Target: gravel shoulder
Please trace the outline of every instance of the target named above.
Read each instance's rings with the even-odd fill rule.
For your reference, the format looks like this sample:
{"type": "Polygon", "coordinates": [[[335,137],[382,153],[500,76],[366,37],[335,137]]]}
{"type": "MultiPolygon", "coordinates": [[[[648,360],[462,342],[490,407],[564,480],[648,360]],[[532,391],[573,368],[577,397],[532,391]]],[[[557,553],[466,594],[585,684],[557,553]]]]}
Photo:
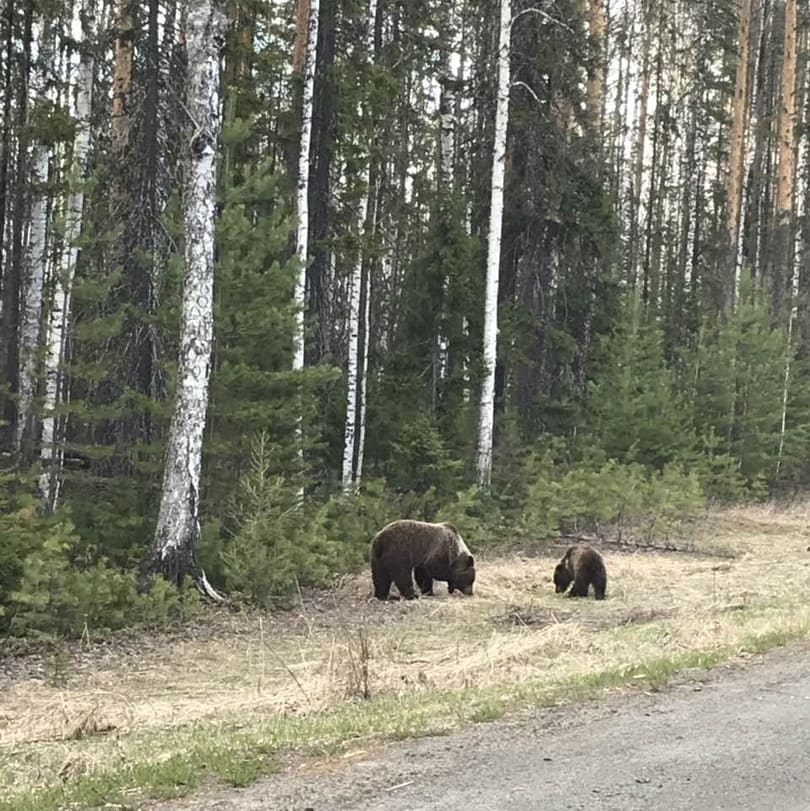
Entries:
{"type": "Polygon", "coordinates": [[[632,810],[729,809],[752,811],[775,806],[785,811],[810,808],[810,782],[807,778],[807,753],[810,749],[810,643],[804,642],[707,672],[685,674],[660,693],[626,691],[583,704],[523,713],[492,723],[475,725],[446,736],[392,744],[370,751],[351,753],[336,761],[289,765],[284,772],[241,790],[214,790],[178,801],[150,806],[151,811],[275,809],[279,811],[396,811],[414,808],[523,809],[551,808],[632,810]]]}

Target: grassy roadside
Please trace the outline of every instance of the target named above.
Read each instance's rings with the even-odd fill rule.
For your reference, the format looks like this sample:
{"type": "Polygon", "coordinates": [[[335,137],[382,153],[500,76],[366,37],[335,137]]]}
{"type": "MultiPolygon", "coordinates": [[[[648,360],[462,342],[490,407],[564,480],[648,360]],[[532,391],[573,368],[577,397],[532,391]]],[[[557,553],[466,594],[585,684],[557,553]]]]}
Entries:
{"type": "Polygon", "coordinates": [[[465,723],[497,720],[509,711],[527,707],[553,706],[563,701],[580,701],[593,698],[606,690],[625,686],[661,688],[674,676],[689,668],[709,668],[742,654],[761,653],[810,634],[810,616],[800,624],[748,637],[732,648],[685,652],[628,666],[583,674],[580,678],[558,683],[534,682],[445,691],[395,698],[378,698],[363,704],[349,701],[319,716],[296,719],[275,718],[246,722],[235,719],[215,724],[201,723],[174,729],[169,733],[153,733],[130,743],[122,757],[128,765],[71,778],[68,764],[63,786],[18,794],[14,799],[0,801],[0,810],[30,811],[68,807],[131,807],[139,799],[180,797],[192,791],[210,776],[227,785],[242,786],[276,769],[275,754],[292,748],[311,756],[333,755],[371,742],[443,734],[465,723]]]}
{"type": "Polygon", "coordinates": [[[240,786],[277,767],[279,755],[291,749],[313,756],[350,752],[378,741],[444,733],[464,723],[497,719],[511,710],[595,697],[605,690],[631,685],[659,688],[682,670],[716,665],[740,655],[758,653],[810,635],[810,602],[804,602],[807,513],[796,510],[780,514],[754,511],[726,513],[707,528],[702,547],[734,551],[735,558],[605,553],[610,575],[608,602],[571,601],[555,596],[547,581],[553,557],[488,560],[476,600],[441,598],[408,605],[366,606],[364,582],[351,583],[332,607],[310,607],[295,625],[261,626],[255,634],[174,646],[176,661],[160,646],[135,652],[122,663],[92,661],[70,685],[54,688],[37,679],[19,679],[0,699],[0,810],[104,806],[135,807],[143,798],[180,796],[209,779],[240,786]],[[14,724],[13,708],[29,713],[14,724]]]}

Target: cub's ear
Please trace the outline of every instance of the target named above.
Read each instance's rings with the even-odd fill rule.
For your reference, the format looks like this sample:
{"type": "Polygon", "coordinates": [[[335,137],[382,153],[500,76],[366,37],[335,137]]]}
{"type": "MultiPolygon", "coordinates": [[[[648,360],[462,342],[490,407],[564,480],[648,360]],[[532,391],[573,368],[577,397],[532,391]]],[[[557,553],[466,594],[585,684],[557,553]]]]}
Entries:
{"type": "Polygon", "coordinates": [[[473,567],[474,565],[474,559],[472,555],[468,555],[467,562],[467,566],[469,567],[473,567]]]}

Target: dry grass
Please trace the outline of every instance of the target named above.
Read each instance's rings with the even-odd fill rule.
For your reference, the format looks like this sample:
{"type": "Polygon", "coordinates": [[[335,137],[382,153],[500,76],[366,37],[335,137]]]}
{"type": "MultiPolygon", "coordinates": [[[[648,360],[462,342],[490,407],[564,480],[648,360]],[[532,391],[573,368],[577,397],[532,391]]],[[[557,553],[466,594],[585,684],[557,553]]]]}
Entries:
{"type": "Polygon", "coordinates": [[[447,594],[408,603],[381,604],[369,598],[368,577],[346,578],[335,592],[305,601],[297,611],[277,616],[218,614],[216,631],[204,637],[160,637],[116,648],[95,647],[72,653],[63,675],[65,686],[52,686],[46,659],[0,680],[0,779],[21,790],[72,778],[72,769],[85,772],[114,766],[148,745],[151,734],[197,722],[251,724],[251,719],[312,716],[350,698],[426,694],[439,689],[532,683],[571,684],[592,674],[694,651],[734,650],[753,635],[800,634],[810,627],[810,601],[806,598],[810,559],[810,504],[788,508],[741,508],[711,515],[690,540],[698,550],[715,550],[718,556],[603,549],[609,576],[607,601],[574,601],[554,594],[550,576],[558,555],[481,560],[475,598],[447,594]]]}

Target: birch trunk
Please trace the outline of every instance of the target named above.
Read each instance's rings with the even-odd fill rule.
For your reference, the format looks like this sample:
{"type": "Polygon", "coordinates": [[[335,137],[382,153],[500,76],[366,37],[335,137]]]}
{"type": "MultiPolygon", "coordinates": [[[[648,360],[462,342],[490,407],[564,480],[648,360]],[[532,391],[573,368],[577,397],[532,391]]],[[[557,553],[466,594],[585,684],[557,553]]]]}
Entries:
{"type": "MultiPolygon", "coordinates": [[[[371,311],[371,267],[369,266],[366,273],[365,289],[366,293],[362,306],[363,314],[362,363],[360,378],[359,432],[357,447],[357,456],[355,478],[355,488],[359,488],[363,472],[366,429],[366,421],[368,394],[368,365],[370,341],[371,311]]],[[[377,231],[377,224],[380,218],[381,192],[381,184],[379,179],[375,185],[374,206],[372,212],[372,221],[370,225],[370,232],[373,236],[377,231]]]]}
{"type": "Polygon", "coordinates": [[[206,417],[213,331],[213,285],[214,267],[217,145],[220,128],[219,95],[219,57],[225,19],[213,0],[188,0],[186,34],[188,66],[187,107],[194,131],[189,144],[190,149],[187,186],[184,191],[185,272],[183,293],[182,328],[176,399],[169,435],[162,494],[149,570],[179,584],[186,575],[191,575],[203,593],[215,599],[220,597],[210,586],[196,561],[195,551],[199,536],[199,486],[203,439],[206,417]]]}
{"type": "MultiPolygon", "coordinates": [[[[775,473],[776,480],[779,480],[784,453],[791,380],[791,364],[794,351],[794,330],[798,315],[798,307],[800,295],[800,268],[806,258],[801,254],[805,246],[800,231],[792,235],[793,243],[793,256],[798,258],[798,262],[791,263],[789,277],[790,310],[788,318],[780,432],[780,436],[775,473]]],[[[807,194],[805,173],[795,172],[793,183],[799,186],[794,196],[796,221],[801,222],[805,220],[806,214],[805,206],[807,194]]],[[[807,33],[803,32],[800,47],[804,69],[800,73],[799,100],[796,106],[799,111],[804,110],[808,91],[806,71],[807,33]]],[[[794,153],[794,172],[796,168],[796,153],[794,153]]]]}
{"type": "Polygon", "coordinates": [[[511,0],[501,0],[498,57],[498,78],[491,186],[491,193],[485,298],[483,346],[484,377],[481,392],[478,434],[477,483],[482,490],[489,491],[491,479],[493,444],[495,378],[497,351],[498,317],[498,295],[503,204],[510,84],[511,6],[511,0]]]}
{"type": "Polygon", "coordinates": [[[781,82],[778,131],[778,163],[776,197],[776,223],[774,235],[774,258],[772,276],[772,290],[774,314],[779,317],[781,313],[787,284],[791,271],[793,252],[792,230],[795,176],[795,152],[794,121],[796,113],[796,57],[797,5],[796,0],[786,0],[784,45],[781,82]]]}
{"type": "MultiPolygon", "coordinates": [[[[312,129],[314,83],[316,67],[320,0],[311,0],[307,30],[307,48],[305,57],[304,82],[302,101],[302,120],[298,161],[296,207],[297,219],[296,251],[299,263],[299,269],[295,287],[294,300],[296,311],[294,326],[294,351],[292,367],[293,371],[301,371],[304,367],[305,335],[305,304],[309,246],[309,186],[310,152],[312,129]]],[[[303,405],[301,402],[296,429],[299,465],[303,468],[303,405]]],[[[303,489],[299,489],[298,498],[303,500],[303,489]]]]}
{"type": "Polygon", "coordinates": [[[64,231],[64,245],[61,256],[61,263],[57,273],[49,316],[46,342],[44,414],[41,439],[41,473],[39,483],[41,506],[44,512],[51,512],[57,506],[61,463],[61,438],[58,434],[55,412],[63,392],[63,368],[71,305],[73,281],[79,252],[77,241],[81,234],[84,202],[84,186],[90,143],[94,60],[92,50],[87,44],[92,34],[88,27],[94,15],[91,2],[83,6],[85,24],[83,32],[83,41],[75,85],[75,103],[74,114],[76,125],[74,140],[71,185],[73,190],[67,202],[64,231]]]}
{"type": "MultiPolygon", "coordinates": [[[[32,157],[32,197],[29,234],[24,261],[24,272],[19,343],[19,394],[14,442],[15,451],[20,452],[25,442],[33,440],[33,416],[31,411],[36,385],[36,360],[40,342],[43,293],[46,274],[48,223],[48,199],[46,187],[48,178],[50,156],[49,149],[40,142],[34,142],[32,157]]],[[[35,73],[32,80],[32,90],[39,105],[47,102],[47,78],[53,56],[50,26],[38,26],[38,52],[35,73]]]]}
{"type": "Polygon", "coordinates": [[[43,292],[46,273],[48,222],[48,201],[46,188],[49,168],[49,151],[43,144],[36,144],[33,155],[33,195],[29,240],[26,253],[26,269],[23,294],[20,333],[19,382],[18,416],[15,428],[15,450],[19,452],[27,438],[32,436],[32,406],[36,385],[36,359],[40,340],[43,292]]]}
{"type": "Polygon", "coordinates": [[[652,14],[648,4],[649,0],[641,0],[642,24],[644,28],[641,76],[638,97],[638,111],[632,187],[630,233],[629,246],[630,252],[629,269],[631,286],[635,288],[639,275],[639,255],[638,246],[642,215],[641,208],[647,126],[650,76],[650,58],[652,34],[652,14]]]}
{"type": "Polygon", "coordinates": [[[742,201],[742,181],[746,151],[745,139],[747,128],[746,122],[747,116],[750,25],[752,0],[741,0],[739,12],[737,40],[738,46],[738,58],[732,107],[732,124],[730,136],[730,161],[726,187],[727,208],[726,222],[727,258],[725,265],[723,279],[722,310],[727,312],[733,309],[736,291],[735,287],[738,246],[738,239],[742,201]]]}
{"type": "MultiPolygon", "coordinates": [[[[356,446],[358,407],[358,394],[361,389],[365,400],[365,384],[367,365],[367,351],[363,352],[360,340],[360,315],[361,301],[365,302],[364,313],[365,335],[368,335],[368,309],[369,287],[363,287],[364,276],[363,271],[364,246],[365,238],[359,241],[357,257],[350,283],[347,403],[344,431],[344,448],[342,466],[342,484],[344,493],[349,494],[356,489],[355,478],[359,473],[359,461],[363,454],[356,446]],[[358,379],[358,368],[361,352],[363,356],[363,379],[358,379]]],[[[371,134],[369,134],[366,157],[361,173],[360,182],[362,194],[357,232],[367,239],[371,228],[368,222],[370,188],[371,134]]],[[[366,45],[369,62],[374,63],[375,39],[375,24],[378,0],[369,0],[366,36],[366,45]]],[[[361,111],[360,118],[372,126],[370,110],[361,111]]],[[[361,419],[365,420],[365,401],[361,405],[361,419]]],[[[364,442],[365,434],[364,427],[360,427],[360,436],[364,442]]]]}

